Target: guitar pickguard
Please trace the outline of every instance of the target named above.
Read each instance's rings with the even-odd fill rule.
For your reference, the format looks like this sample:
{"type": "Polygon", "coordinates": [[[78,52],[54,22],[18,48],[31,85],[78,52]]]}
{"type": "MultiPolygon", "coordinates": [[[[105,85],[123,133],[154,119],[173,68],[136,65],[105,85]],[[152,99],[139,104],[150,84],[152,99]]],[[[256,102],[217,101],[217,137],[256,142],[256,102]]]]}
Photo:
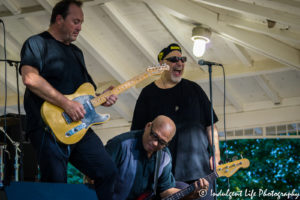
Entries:
{"type": "MultiPolygon", "coordinates": [[[[109,116],[111,115],[107,114],[100,115],[96,113],[95,109],[91,103],[90,100],[94,98],[92,95],[82,95],[84,96],[80,96],[73,99],[72,100],[80,103],[83,105],[86,112],[85,116],[84,117],[81,121],[81,124],[78,125],[70,130],[68,130],[65,134],[66,137],[69,137],[75,134],[84,128],[86,128],[87,129],[90,125],[95,124],[102,123],[106,121],[111,117],[109,116]]],[[[67,124],[69,124],[73,122],[71,118],[64,112],[62,114],[67,124]]]]}

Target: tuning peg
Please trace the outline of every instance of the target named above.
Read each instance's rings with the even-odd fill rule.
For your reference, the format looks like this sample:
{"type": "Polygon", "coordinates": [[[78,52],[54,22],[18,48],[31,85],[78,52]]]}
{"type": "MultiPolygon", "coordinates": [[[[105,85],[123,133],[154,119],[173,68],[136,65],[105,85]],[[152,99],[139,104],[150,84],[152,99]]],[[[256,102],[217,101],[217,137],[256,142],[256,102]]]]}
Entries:
{"type": "Polygon", "coordinates": [[[241,153],[241,157],[243,160],[243,155],[241,153]]]}

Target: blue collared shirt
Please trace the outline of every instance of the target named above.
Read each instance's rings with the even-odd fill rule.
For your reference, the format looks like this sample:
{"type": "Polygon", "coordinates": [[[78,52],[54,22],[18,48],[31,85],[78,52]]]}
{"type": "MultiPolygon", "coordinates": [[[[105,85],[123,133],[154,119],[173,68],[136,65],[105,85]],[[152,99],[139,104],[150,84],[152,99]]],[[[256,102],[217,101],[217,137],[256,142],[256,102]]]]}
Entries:
{"type": "MultiPolygon", "coordinates": [[[[131,199],[136,199],[138,196],[147,191],[153,191],[154,177],[155,166],[156,158],[156,154],[154,154],[149,158],[147,157],[147,153],[144,148],[142,142],[143,131],[132,131],[120,135],[113,138],[114,139],[109,140],[106,146],[106,149],[111,156],[117,167],[119,176],[115,185],[114,200],[131,199]]],[[[162,155],[157,188],[157,192],[158,194],[170,188],[175,187],[175,180],[171,171],[172,169],[172,162],[170,153],[167,147],[162,150],[162,155]]]]}

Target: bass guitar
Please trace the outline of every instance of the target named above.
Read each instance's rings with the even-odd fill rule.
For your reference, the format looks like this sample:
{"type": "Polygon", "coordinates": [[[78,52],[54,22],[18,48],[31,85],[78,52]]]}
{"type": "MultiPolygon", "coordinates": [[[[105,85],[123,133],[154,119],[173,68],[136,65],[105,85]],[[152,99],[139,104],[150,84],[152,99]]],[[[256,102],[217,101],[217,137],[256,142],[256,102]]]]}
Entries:
{"type": "Polygon", "coordinates": [[[54,134],[57,139],[62,143],[67,144],[72,144],[76,143],[81,140],[81,139],[92,125],[104,123],[110,119],[110,114],[97,114],[95,110],[96,107],[106,102],[106,98],[113,94],[117,95],[132,87],[133,86],[152,75],[159,75],[164,71],[169,69],[169,65],[159,65],[154,67],[148,67],[145,72],[104,93],[99,96],[95,96],[95,91],[93,86],[89,83],[85,83],[80,86],[76,91],[76,92],[70,95],[64,95],[69,99],[81,103],[84,107],[86,113],[83,119],[79,121],[74,121],[65,113],[63,109],[46,101],[42,104],[41,111],[41,115],[44,121],[54,134]]]}
{"type": "MultiPolygon", "coordinates": [[[[241,168],[245,168],[249,167],[250,163],[249,159],[244,158],[239,160],[238,160],[224,164],[217,166],[216,171],[204,177],[207,181],[211,182],[215,179],[219,177],[230,177],[234,174],[241,168]]],[[[195,188],[194,184],[192,184],[187,187],[169,196],[162,199],[163,200],[179,200],[193,192],[195,188]]],[[[152,200],[161,199],[156,196],[154,196],[150,191],[139,196],[137,200],[152,200]]]]}

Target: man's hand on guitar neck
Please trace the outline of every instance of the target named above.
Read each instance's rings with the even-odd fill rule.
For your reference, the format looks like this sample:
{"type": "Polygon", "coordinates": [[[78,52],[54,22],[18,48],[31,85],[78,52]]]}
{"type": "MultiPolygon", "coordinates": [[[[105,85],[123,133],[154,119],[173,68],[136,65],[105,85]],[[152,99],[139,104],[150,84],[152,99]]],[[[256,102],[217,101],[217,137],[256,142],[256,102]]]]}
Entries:
{"type": "MultiPolygon", "coordinates": [[[[111,106],[116,103],[116,102],[118,98],[116,95],[113,94],[111,95],[110,96],[106,98],[106,102],[105,102],[101,105],[107,107],[111,106]]],[[[100,94],[98,93],[96,93],[96,96],[98,96],[108,91],[113,89],[114,87],[115,86],[111,86],[109,87],[100,94]]]]}
{"type": "Polygon", "coordinates": [[[202,178],[198,179],[200,180],[194,182],[195,189],[194,192],[182,199],[198,199],[200,195],[199,191],[204,190],[207,192],[209,188],[209,183],[206,179],[202,178]]]}

